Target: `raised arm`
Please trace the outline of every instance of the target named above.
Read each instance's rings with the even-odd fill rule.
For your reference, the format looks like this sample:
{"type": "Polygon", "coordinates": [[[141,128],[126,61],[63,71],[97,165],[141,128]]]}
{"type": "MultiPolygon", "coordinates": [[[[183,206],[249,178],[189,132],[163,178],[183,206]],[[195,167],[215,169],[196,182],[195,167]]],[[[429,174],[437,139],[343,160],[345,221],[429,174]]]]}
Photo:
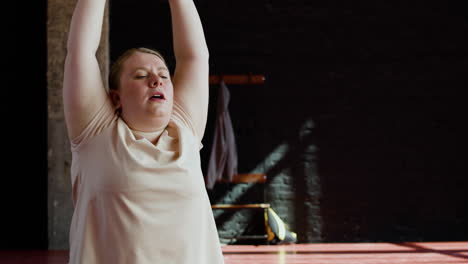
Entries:
{"type": "Polygon", "coordinates": [[[171,11],[173,33],[174,51],[176,62],[174,77],[175,100],[184,107],[193,120],[198,135],[201,141],[203,137],[207,119],[209,82],[209,65],[208,63],[209,55],[201,22],[193,0],[169,0],[171,11]]]}
{"type": "Polygon", "coordinates": [[[64,109],[68,132],[70,139],[77,137],[83,130],[94,115],[105,102],[107,94],[104,87],[98,63],[95,55],[99,45],[106,0],[78,0],[71,21],[68,39],[64,73],[63,94],[64,109]]]}

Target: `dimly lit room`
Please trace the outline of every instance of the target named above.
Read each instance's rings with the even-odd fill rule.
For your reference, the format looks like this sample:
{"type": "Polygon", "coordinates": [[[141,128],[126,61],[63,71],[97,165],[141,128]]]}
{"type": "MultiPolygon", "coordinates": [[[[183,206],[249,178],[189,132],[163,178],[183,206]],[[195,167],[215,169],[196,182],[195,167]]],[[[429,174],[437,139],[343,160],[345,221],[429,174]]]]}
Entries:
{"type": "Polygon", "coordinates": [[[468,179],[464,153],[466,137],[463,91],[468,87],[468,4],[454,1],[375,1],[237,0],[37,0],[30,2],[6,2],[2,18],[6,84],[3,90],[2,116],[6,116],[3,133],[5,140],[0,247],[0,264],[345,264],[362,263],[404,264],[468,263],[468,179]]]}

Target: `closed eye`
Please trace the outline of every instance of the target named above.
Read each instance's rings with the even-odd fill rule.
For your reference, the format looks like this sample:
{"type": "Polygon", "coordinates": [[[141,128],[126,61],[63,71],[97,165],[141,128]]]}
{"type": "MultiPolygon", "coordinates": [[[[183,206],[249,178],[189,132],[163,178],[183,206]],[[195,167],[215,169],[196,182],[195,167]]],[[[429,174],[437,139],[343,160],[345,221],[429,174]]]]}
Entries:
{"type": "Polygon", "coordinates": [[[140,76],[135,76],[135,79],[143,79],[147,77],[147,75],[138,75],[140,76]]]}

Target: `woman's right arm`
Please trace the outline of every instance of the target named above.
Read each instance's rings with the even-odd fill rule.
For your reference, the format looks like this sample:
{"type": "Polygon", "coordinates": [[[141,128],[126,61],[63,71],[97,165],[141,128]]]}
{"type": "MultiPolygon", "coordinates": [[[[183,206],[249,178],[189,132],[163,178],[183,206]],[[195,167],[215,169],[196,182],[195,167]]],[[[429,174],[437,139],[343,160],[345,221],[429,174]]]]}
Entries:
{"type": "Polygon", "coordinates": [[[64,112],[69,138],[73,139],[81,134],[87,124],[88,124],[99,109],[106,101],[107,93],[104,87],[98,63],[95,55],[99,45],[101,33],[106,0],[78,0],[71,21],[68,39],[64,73],[63,94],[64,112]]]}

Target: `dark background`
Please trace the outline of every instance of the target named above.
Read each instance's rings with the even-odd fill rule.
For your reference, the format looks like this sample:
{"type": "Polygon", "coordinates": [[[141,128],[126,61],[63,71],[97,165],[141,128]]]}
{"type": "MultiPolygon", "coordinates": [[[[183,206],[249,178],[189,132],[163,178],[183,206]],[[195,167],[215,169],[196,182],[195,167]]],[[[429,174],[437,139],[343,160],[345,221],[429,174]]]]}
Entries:
{"type": "Polygon", "coordinates": [[[1,167],[0,214],[0,249],[9,248],[47,248],[47,74],[47,59],[46,32],[47,0],[36,0],[27,2],[9,1],[2,3],[1,14],[2,74],[0,107],[2,119],[1,167]]]}
{"type": "MultiPolygon", "coordinates": [[[[300,150],[300,129],[307,120],[312,120],[314,125],[308,139],[318,150],[311,163],[318,168],[321,189],[320,210],[323,222],[320,240],[329,242],[466,240],[468,232],[468,182],[462,142],[465,137],[463,119],[464,99],[461,95],[467,84],[468,56],[468,21],[464,6],[453,2],[431,1],[278,1],[270,0],[210,1],[196,1],[203,24],[210,53],[210,70],[212,74],[266,74],[266,84],[258,86],[230,86],[231,100],[230,107],[239,153],[239,172],[249,172],[282,142],[296,149],[273,170],[290,169],[297,187],[308,174],[295,169],[304,157],[300,150]]],[[[170,66],[174,67],[168,6],[158,1],[140,2],[120,0],[111,3],[111,60],[131,46],[147,46],[160,50],[166,57],[170,66]]],[[[211,88],[210,113],[202,151],[203,167],[205,171],[211,148],[217,92],[215,85],[211,88]]],[[[295,227],[301,241],[308,242],[300,235],[316,224],[306,219],[295,227]]],[[[315,190],[297,188],[297,196],[308,197],[315,190]]]]}
{"type": "MultiPolygon", "coordinates": [[[[250,171],[281,143],[297,144],[300,129],[306,120],[313,120],[314,126],[309,140],[318,148],[316,163],[321,186],[320,211],[324,223],[321,240],[326,242],[467,240],[468,230],[468,180],[466,176],[464,114],[468,64],[468,19],[466,5],[448,1],[317,1],[297,0],[287,1],[265,0],[213,1],[195,0],[202,20],[210,53],[210,70],[212,74],[264,74],[267,82],[259,86],[230,86],[231,98],[230,110],[238,144],[240,173],[250,171]]],[[[2,204],[0,248],[47,248],[47,93],[46,0],[28,2],[28,8],[10,5],[4,11],[3,32],[5,81],[2,92],[2,108],[4,141],[3,178],[0,200],[2,204]]],[[[136,46],[144,46],[157,49],[165,55],[171,69],[175,66],[172,52],[169,9],[164,1],[112,0],[110,4],[111,17],[110,48],[112,61],[125,49],[136,46]]],[[[202,167],[206,170],[214,125],[213,118],[217,95],[216,87],[212,87],[209,118],[202,151],[202,167]]],[[[280,164],[284,167],[293,167],[297,159],[293,156],[280,164]]],[[[295,179],[300,182],[301,173],[295,179]]]]}

